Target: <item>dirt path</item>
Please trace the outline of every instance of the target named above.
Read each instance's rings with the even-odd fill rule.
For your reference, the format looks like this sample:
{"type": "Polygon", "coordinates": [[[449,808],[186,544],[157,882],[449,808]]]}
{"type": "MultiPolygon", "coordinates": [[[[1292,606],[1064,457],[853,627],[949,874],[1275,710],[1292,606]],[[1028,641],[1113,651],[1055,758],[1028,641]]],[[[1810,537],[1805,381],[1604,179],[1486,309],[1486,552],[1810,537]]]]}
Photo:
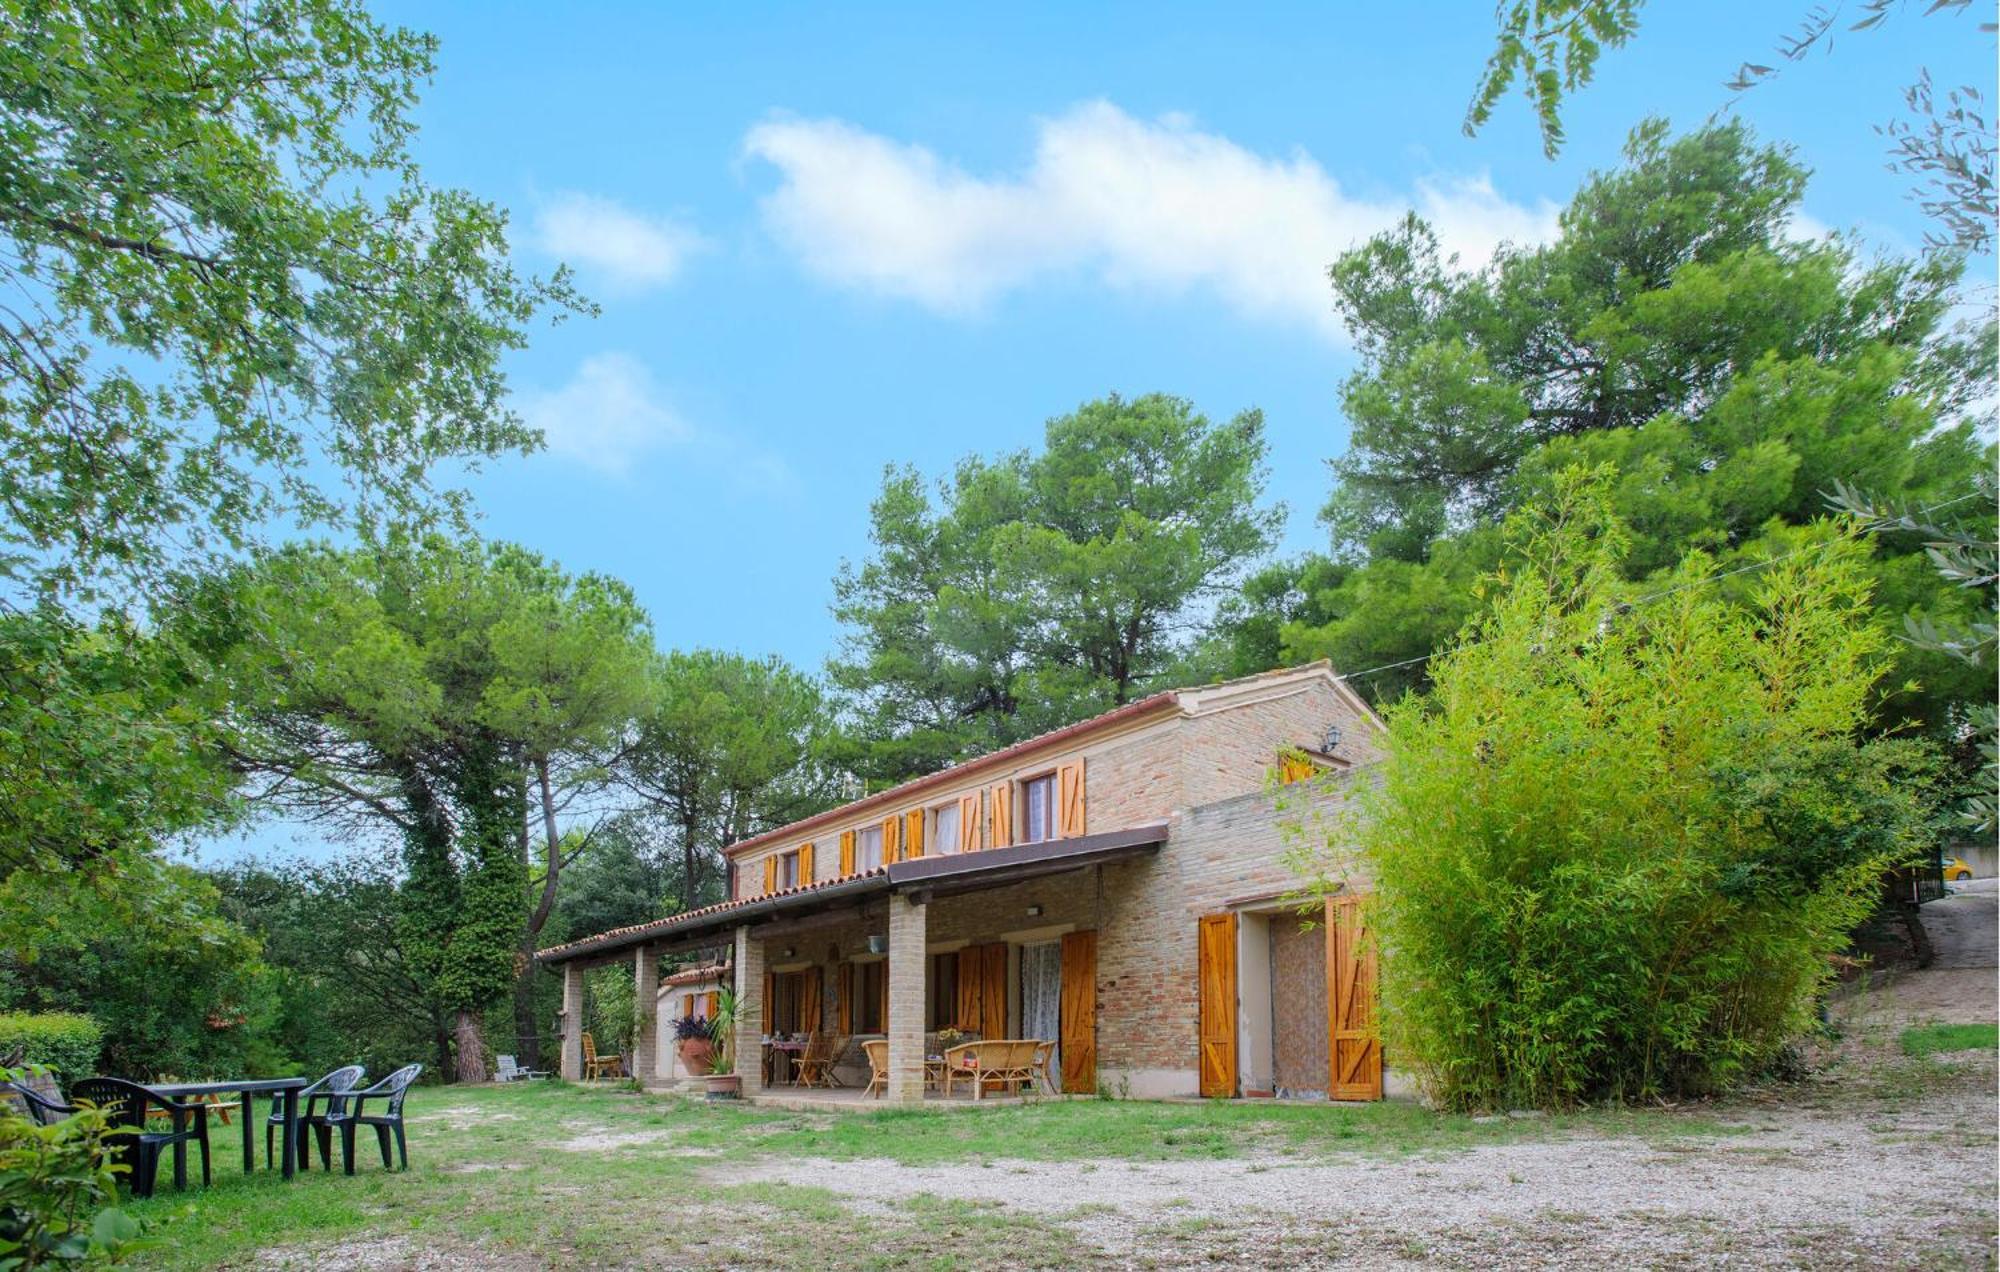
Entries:
{"type": "Polygon", "coordinates": [[[1066,1223],[1117,1266],[1176,1266],[1220,1262],[1299,1267],[1456,1266],[1718,1266],[1826,1267],[1987,1266],[1992,1252],[1994,1161],[1992,1069],[1925,1104],[1916,1118],[1882,1120],[1876,1113],[1773,1109],[1732,1135],[1667,1142],[1591,1139],[1484,1147],[1434,1159],[1307,1164],[1279,1157],[1220,1162],[997,1162],[986,1168],[909,1168],[886,1162],[783,1161],[727,1170],[727,1181],[766,1180],[836,1190],[862,1211],[891,1207],[881,1181],[894,1179],[896,1196],[920,1194],[996,1205],[1066,1223]]]}
{"type": "Polygon", "coordinates": [[[1769,1104],[1738,1103],[1731,1133],[1657,1142],[1583,1137],[1483,1147],[1435,1158],[1308,1163],[1277,1156],[1218,1162],[997,1162],[981,1167],[907,1167],[884,1161],[780,1160],[716,1168],[714,1183],[780,1182],[835,1191],[858,1211],[883,1213],[913,1194],[977,1203],[1067,1226],[1111,1266],[1460,1267],[1603,1267],[1992,1268],[1996,1249],[1996,1057],[1982,1053],[1946,1057],[1942,1065],[1913,1066],[1892,1058],[1894,1031],[1910,1021],[1981,1022],[1995,1019],[1996,895],[1972,891],[1924,907],[1939,958],[1932,970],[1904,974],[1848,1001],[1850,1043],[1834,1080],[1779,1092],[1769,1104]]]}

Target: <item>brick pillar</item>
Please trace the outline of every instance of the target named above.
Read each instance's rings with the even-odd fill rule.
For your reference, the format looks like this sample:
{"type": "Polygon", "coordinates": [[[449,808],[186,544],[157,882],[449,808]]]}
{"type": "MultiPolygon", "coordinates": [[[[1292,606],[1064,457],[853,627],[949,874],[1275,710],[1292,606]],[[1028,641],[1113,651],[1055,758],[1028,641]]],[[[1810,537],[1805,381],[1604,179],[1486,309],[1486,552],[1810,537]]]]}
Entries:
{"type": "Polygon", "coordinates": [[[885,1098],[891,1104],[921,1104],[924,1092],[924,1030],[926,1010],[927,955],[926,951],[927,907],[897,895],[889,899],[887,995],[887,1020],[889,1080],[885,1098]]]}
{"type": "Polygon", "coordinates": [[[737,1011],[732,1052],[743,1095],[759,1094],[763,1088],[762,1046],[763,1020],[765,1008],[762,998],[765,968],[764,942],[751,937],[747,928],[737,928],[735,943],[734,970],[737,1011]]]}
{"type": "Polygon", "coordinates": [[[635,956],[635,1001],[636,1035],[632,1044],[632,1061],[629,1070],[632,1077],[643,1084],[655,1082],[664,1076],[658,1069],[657,995],[658,991],[658,956],[650,945],[640,945],[635,956]]]}
{"type": "Polygon", "coordinates": [[[563,964],[563,1007],[560,1019],[561,1028],[560,1047],[560,1076],[567,1081],[581,1081],[583,1074],[582,1039],[584,1007],[584,965],[577,960],[563,964]]]}

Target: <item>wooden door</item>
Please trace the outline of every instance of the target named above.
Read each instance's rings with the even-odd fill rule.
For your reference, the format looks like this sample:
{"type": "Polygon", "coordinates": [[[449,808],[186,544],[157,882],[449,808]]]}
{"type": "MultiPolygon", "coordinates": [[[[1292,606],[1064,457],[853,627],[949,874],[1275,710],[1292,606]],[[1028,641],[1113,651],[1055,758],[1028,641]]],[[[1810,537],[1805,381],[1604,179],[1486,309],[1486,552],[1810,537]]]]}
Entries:
{"type": "MultiPolygon", "coordinates": [[[[1007,946],[1003,941],[971,948],[967,954],[977,953],[978,959],[978,978],[980,982],[978,1023],[976,1027],[983,1039],[1000,1039],[1008,1037],[1007,1026],[1007,946]]],[[[968,960],[961,956],[961,976],[965,975],[969,967],[968,960]]]]}
{"type": "Polygon", "coordinates": [[[1366,927],[1361,897],[1343,894],[1326,902],[1326,947],[1328,999],[1329,1098],[1340,1100],[1380,1100],[1384,1094],[1381,1046],[1374,1027],[1376,988],[1376,952],[1366,927]]]}
{"type": "Polygon", "coordinates": [[[1205,916],[1199,920],[1198,943],[1198,1012],[1200,1092],[1204,1097],[1231,1098],[1237,1093],[1237,916],[1231,913],[1205,916]]]}
{"type": "Polygon", "coordinates": [[[1059,1047],[1061,1063],[1061,1088],[1065,1093],[1094,1094],[1097,1084],[1095,1023],[1096,1000],[1097,932],[1089,930],[1065,934],[1062,939],[1059,1047]]]}

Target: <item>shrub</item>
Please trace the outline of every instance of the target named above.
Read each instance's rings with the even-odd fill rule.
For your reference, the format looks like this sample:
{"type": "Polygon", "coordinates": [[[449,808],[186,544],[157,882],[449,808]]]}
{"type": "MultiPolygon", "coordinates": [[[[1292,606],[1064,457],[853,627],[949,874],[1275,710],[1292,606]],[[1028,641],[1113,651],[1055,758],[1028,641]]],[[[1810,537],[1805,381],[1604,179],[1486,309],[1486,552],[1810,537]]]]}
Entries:
{"type": "Polygon", "coordinates": [[[1938,825],[1918,793],[1938,785],[1936,756],[1913,743],[1857,743],[1891,639],[1869,621],[1861,545],[1829,528],[1803,550],[1732,582],[1745,593],[1733,598],[1700,553],[1638,597],[1617,570],[1624,532],[1606,508],[1599,475],[1570,472],[1554,504],[1509,520],[1514,561],[1491,585],[1489,608],[1433,666],[1433,691],[1388,709],[1389,751],[1378,781],[1356,790],[1351,813],[1302,863],[1325,892],[1354,872],[1372,877],[1371,925],[1379,944],[1384,1043],[1447,1108],[1554,1107],[1586,1100],[1711,1093],[1768,1068],[1788,1041],[1809,1027],[1834,956],[1872,904],[1881,869],[1925,849],[1938,825]]]}
{"type": "Polygon", "coordinates": [[[102,1027],[91,1016],[62,1012],[42,1013],[0,1013],[0,1060],[12,1057],[17,1050],[21,1052],[21,1064],[47,1066],[68,1081],[96,1073],[103,1037],[102,1027]]]}
{"type": "MultiPolygon", "coordinates": [[[[111,1162],[105,1140],[111,1133],[101,1110],[87,1109],[43,1127],[0,1102],[0,1268],[34,1268],[48,1265],[113,1262],[150,1244],[139,1237],[139,1224],[116,1208],[116,1172],[125,1169],[111,1162]]],[[[17,1078],[20,1074],[0,1069],[0,1078],[17,1078]]]]}

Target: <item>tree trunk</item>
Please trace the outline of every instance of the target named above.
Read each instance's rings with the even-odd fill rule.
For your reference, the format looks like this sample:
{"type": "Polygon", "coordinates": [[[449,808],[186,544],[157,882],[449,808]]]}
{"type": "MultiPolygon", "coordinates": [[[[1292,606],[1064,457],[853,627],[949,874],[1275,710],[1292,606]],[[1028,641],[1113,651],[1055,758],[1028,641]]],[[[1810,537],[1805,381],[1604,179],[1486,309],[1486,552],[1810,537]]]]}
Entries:
{"type": "MultiPolygon", "coordinates": [[[[535,1019],[533,985],[536,968],[534,960],[539,935],[552,911],[562,864],[561,843],[557,828],[548,760],[538,756],[535,766],[546,847],[545,873],[539,896],[528,917],[521,941],[519,966],[513,991],[513,1010],[519,1062],[531,1069],[540,1069],[539,1030],[535,1019]]],[[[529,826],[523,821],[521,831],[521,850],[524,864],[528,853],[529,826]]]]}
{"type": "Polygon", "coordinates": [[[484,1083],[489,1076],[485,1058],[485,1048],[478,1012],[461,1010],[455,1013],[454,1029],[456,1048],[455,1080],[462,1083],[484,1083]]]}

